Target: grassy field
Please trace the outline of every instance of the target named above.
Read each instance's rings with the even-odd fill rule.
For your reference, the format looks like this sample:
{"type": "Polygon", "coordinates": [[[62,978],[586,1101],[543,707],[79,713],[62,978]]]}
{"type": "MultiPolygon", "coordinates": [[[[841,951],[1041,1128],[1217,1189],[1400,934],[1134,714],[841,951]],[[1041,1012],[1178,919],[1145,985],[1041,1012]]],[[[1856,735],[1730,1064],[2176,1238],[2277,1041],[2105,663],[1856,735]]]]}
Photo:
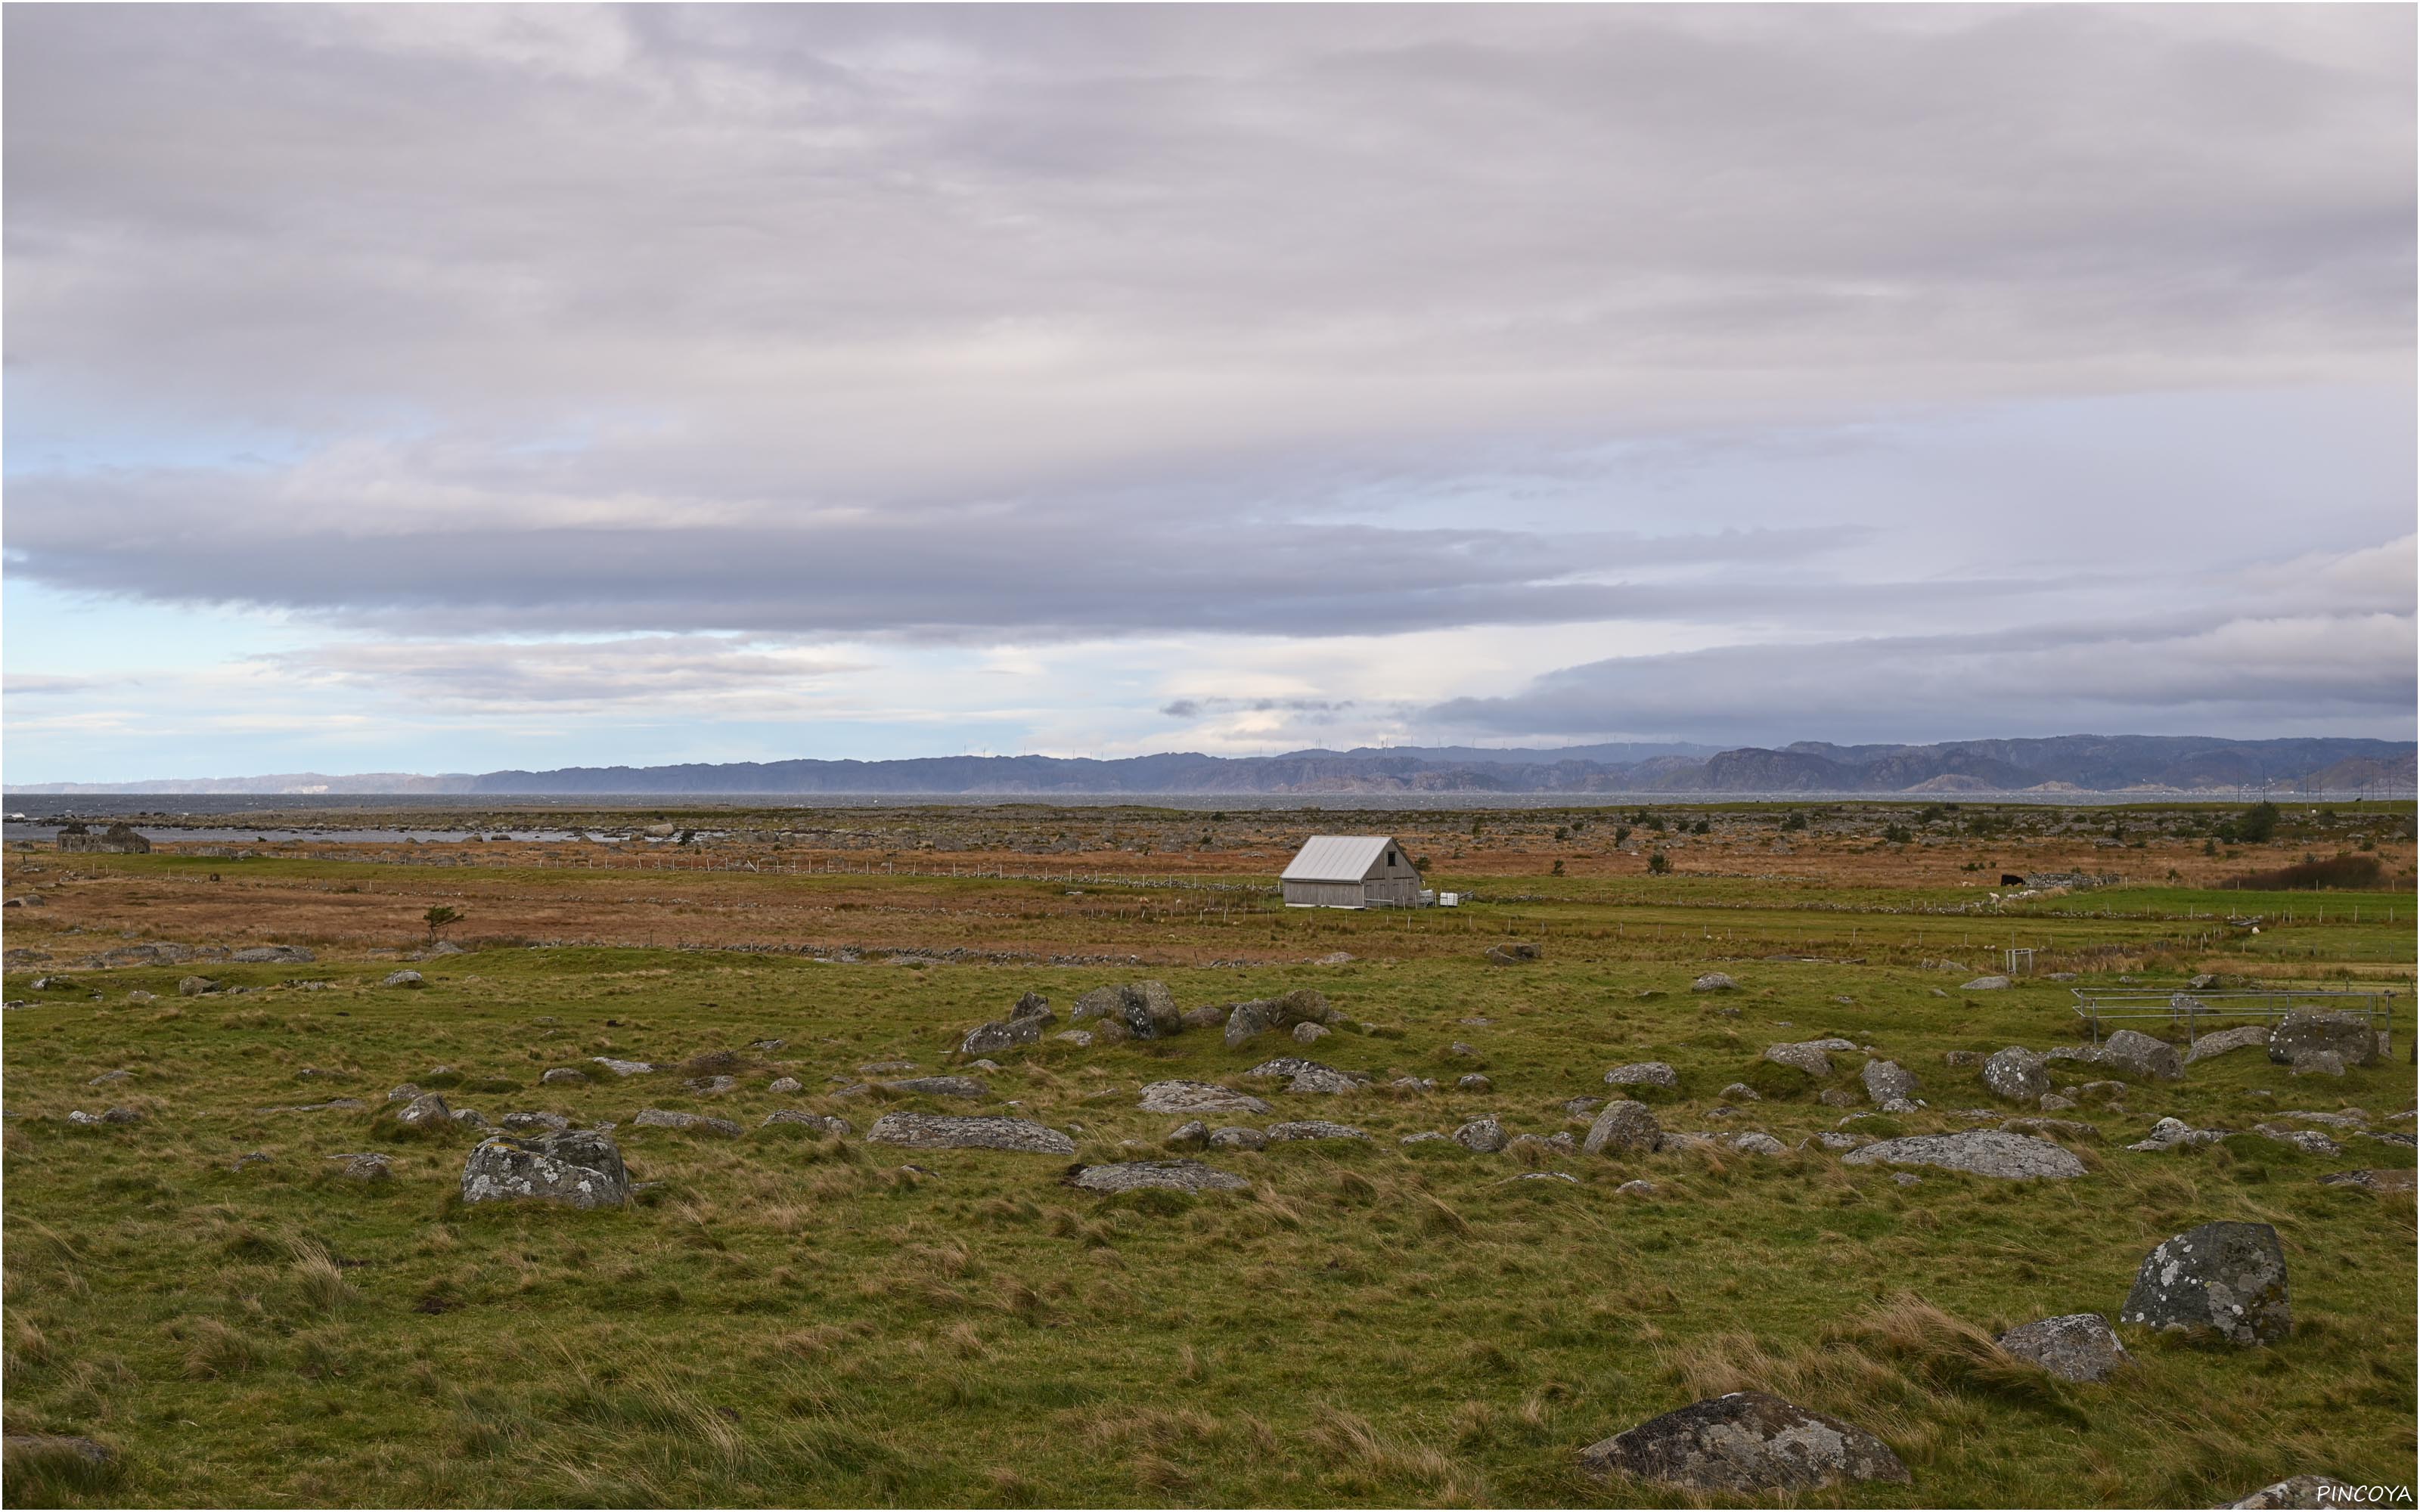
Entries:
{"type": "MultiPolygon", "coordinates": [[[[2299,1471],[2401,1487],[2415,1478],[2413,1199],[2319,1184],[2332,1170],[2412,1165],[2410,1148],[2347,1134],[2332,1158],[2254,1134],[2162,1154],[2124,1150],[2163,1115],[2237,1131],[2293,1110],[2361,1109],[2373,1130],[2411,1132],[2412,894],[2217,891],[2201,834],[2167,825],[2116,886],[1993,906],[1951,856],[1876,841],[1857,814],[1809,836],[1768,805],[1692,844],[1679,875],[1646,876],[1619,847],[1552,875],[1554,815],[1388,817],[1476,906],[1394,916],[1282,911],[1259,891],[1309,818],[1264,814],[1212,847],[1131,850],[1017,844],[1067,823],[1052,813],[846,820],[897,827],[858,846],[764,840],[754,872],[643,865],[602,845],[507,846],[482,867],[394,865],[395,851],[13,857],[6,996],[6,1412],[9,1430],[88,1434],[120,1452],[105,1471],[20,1456],[8,1472],[10,1504],[1687,1504],[1675,1490],[1581,1477],[1579,1447],[1702,1396],[1754,1385],[1871,1428],[1900,1452],[1915,1481],[1805,1493],[1811,1505],[2212,1505],[2299,1471]],[[1765,1044],[1840,1033],[1916,1072],[1928,1111],[1847,1125],[1872,1134],[1963,1129],[1993,1098],[1945,1053],[2073,1041],[2072,986],[2174,985],[2190,973],[2398,991],[2396,1056],[2340,1079],[2295,1077],[2249,1050],[2074,1111],[2084,1179],[2011,1184],[1929,1169],[1914,1186],[1796,1144],[1857,1111],[1818,1100],[1856,1076],[1795,1086],[1757,1063],[1765,1044]],[[1075,1134],[1086,1164],[1152,1155],[1180,1118],[1136,1109],[1140,1086],[1180,1076],[1253,1088],[1288,1119],[1332,1118],[1373,1136],[1209,1155],[1254,1183],[1248,1194],[1093,1196],[1062,1185],[1064,1159],[991,1151],[906,1151],[761,1122],[783,1106],[869,1122],[886,1107],[1021,1113],[1075,1134]],[[2102,1386],[2063,1384],[1996,1351],[1989,1335],[2046,1314],[2117,1311],[2145,1251],[2172,1233],[2221,1217],[2274,1223],[2292,1268],[2295,1336],[2253,1351],[2127,1331],[2140,1366],[2102,1386]],[[837,1090],[877,1061],[947,1071],[958,1034],[1038,990],[1063,1014],[1084,990],[1149,976],[1190,1008],[1315,986],[1360,1026],[1303,1050],[1274,1034],[1230,1052],[1218,1034],[1001,1054],[982,1103],[837,1090]],[[463,1207],[457,1183],[474,1132],[403,1130],[385,1094],[410,1081],[493,1118],[523,1108],[612,1121],[643,1196],[620,1212],[463,1207]],[[1769,1132],[1794,1152],[1580,1157],[1398,1142],[1494,1114],[1513,1133],[1582,1132],[1564,1102],[1605,1095],[1607,1067],[1647,1058],[1681,1073],[1655,1109],[1668,1129],[1769,1132]],[[311,946],[315,964],[85,966],[103,951],[147,941],[311,946]],[[383,988],[425,907],[460,906],[471,953],[414,963],[424,989],[383,988]],[[1239,1073],[1295,1052],[1379,1080],[1347,1096],[1292,1095],[1239,1073]],[[2077,981],[1962,993],[2011,943],[2077,981]],[[734,1119],[737,1139],[628,1125],[644,1106],[734,1119]],[[797,870],[883,856],[1008,877],[797,870]],[[737,1055],[732,1091],[691,1093],[685,1061],[737,1055]],[[1544,961],[1498,969],[1480,952],[1507,936],[1541,942],[1544,961]],[[329,1156],[384,1151],[394,1179],[361,1182],[329,1156]],[[1745,1077],[1767,1094],[1723,1117],[1721,1088],[1745,1077]],[[141,1122],[81,1127],[66,1115],[115,1105],[141,1122]],[[1736,993],[1691,994],[1707,969],[1737,978],[1736,993]],[[591,1083],[539,1086],[554,1066],[587,1066],[591,1083]],[[595,1055],[664,1068],[620,1080],[595,1055]],[[178,997],[196,971],[233,990],[178,997]],[[265,1112],[341,1097],[363,1108],[265,1112]]],[[[2077,854],[2072,835],[1992,835],[1993,873],[2077,854]]],[[[2408,804],[2375,827],[2394,866],[2409,866],[2408,804]]],[[[2273,853],[2332,846],[2325,833],[2281,835],[2273,853]]]]}

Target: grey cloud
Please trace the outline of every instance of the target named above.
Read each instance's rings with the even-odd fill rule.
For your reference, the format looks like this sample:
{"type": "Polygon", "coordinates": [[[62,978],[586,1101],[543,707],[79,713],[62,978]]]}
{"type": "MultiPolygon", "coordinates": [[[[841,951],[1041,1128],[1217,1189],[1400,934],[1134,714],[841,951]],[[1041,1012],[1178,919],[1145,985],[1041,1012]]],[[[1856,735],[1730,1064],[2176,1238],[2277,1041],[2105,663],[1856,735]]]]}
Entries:
{"type": "Polygon", "coordinates": [[[304,683],[350,685],[411,702],[496,711],[613,707],[628,704],[689,707],[744,700],[752,716],[802,711],[807,705],[790,698],[838,675],[865,669],[859,663],[746,638],[692,635],[631,637],[604,640],[525,643],[396,641],[331,643],[262,658],[304,683]]]}
{"type": "Polygon", "coordinates": [[[1158,712],[1171,717],[1186,719],[1235,713],[1288,712],[1319,715],[1338,714],[1356,708],[1356,701],[1298,698],[1240,698],[1208,697],[1179,699],[1162,706],[1158,712]]]}

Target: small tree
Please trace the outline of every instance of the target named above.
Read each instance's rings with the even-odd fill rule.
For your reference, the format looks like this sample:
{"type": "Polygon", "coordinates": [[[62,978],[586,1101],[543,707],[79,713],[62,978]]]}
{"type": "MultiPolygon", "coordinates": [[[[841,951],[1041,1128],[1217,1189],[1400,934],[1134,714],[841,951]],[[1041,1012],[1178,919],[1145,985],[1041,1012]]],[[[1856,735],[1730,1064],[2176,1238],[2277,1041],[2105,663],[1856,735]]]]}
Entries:
{"type": "Polygon", "coordinates": [[[1554,877],[1563,877],[1566,873],[1565,862],[1561,859],[1556,859],[1553,864],[1551,873],[1554,877]]]}
{"type": "Polygon", "coordinates": [[[1668,874],[1671,869],[1671,865],[1668,856],[1659,850],[1652,853],[1648,859],[1648,871],[1650,874],[1660,875],[1668,874]]]}
{"type": "Polygon", "coordinates": [[[447,928],[461,921],[463,916],[456,909],[448,905],[440,904],[429,907],[424,915],[423,918],[432,941],[439,939],[447,928]]]}
{"type": "Polygon", "coordinates": [[[2264,801],[2246,810],[2236,821],[2234,838],[2247,843],[2264,843],[2274,838],[2281,813],[2274,803],[2264,801]]]}

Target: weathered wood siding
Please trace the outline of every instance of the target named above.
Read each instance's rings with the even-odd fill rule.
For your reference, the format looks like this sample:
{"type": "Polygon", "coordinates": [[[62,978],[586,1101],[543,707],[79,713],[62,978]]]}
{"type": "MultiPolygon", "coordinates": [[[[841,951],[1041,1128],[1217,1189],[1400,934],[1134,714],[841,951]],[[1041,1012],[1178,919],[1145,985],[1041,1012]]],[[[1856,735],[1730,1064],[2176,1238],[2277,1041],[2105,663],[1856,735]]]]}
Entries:
{"type": "Polygon", "coordinates": [[[1285,903],[1290,906],[1361,907],[1364,903],[1364,884],[1350,882],[1318,882],[1286,881],[1281,884],[1285,903]]]}

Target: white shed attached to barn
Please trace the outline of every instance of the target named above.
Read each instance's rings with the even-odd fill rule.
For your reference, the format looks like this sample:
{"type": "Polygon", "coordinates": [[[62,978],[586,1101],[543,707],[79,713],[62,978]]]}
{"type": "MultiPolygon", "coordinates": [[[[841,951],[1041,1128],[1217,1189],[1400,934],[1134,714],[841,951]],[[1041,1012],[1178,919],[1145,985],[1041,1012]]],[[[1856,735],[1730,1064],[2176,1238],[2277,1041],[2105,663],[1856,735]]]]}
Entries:
{"type": "Polygon", "coordinates": [[[1420,877],[1406,853],[1390,836],[1312,836],[1280,874],[1281,889],[1287,906],[1357,908],[1392,906],[1414,907],[1419,905],[1420,877]]]}

